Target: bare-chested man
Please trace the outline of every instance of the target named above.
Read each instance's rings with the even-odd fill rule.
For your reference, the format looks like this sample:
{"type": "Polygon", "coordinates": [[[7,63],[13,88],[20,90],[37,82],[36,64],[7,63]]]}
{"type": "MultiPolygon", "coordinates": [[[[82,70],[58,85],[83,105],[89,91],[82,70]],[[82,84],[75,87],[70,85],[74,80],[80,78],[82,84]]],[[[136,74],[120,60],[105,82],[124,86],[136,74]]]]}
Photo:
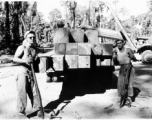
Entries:
{"type": "Polygon", "coordinates": [[[19,64],[20,66],[17,72],[16,76],[16,80],[17,84],[16,83],[17,89],[17,94],[18,92],[17,99],[17,106],[18,112],[24,115],[25,115],[25,111],[27,104],[27,93],[31,101],[32,106],[38,108],[39,106],[36,95],[35,91],[35,87],[34,82],[30,65],[32,63],[35,61],[36,61],[37,55],[36,51],[32,46],[34,42],[35,44],[35,33],[32,31],[27,31],[25,34],[23,44],[18,47],[15,53],[13,61],[19,64]]]}

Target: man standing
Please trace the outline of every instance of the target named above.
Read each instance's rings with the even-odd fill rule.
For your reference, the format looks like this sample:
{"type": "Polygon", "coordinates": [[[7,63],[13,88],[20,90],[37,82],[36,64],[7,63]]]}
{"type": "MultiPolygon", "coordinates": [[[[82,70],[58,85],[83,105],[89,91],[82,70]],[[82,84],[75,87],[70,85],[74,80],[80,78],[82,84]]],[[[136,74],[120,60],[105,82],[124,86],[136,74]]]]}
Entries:
{"type": "Polygon", "coordinates": [[[116,63],[121,66],[120,67],[118,81],[117,87],[118,91],[118,95],[121,97],[120,106],[121,107],[125,104],[124,101],[128,102],[129,107],[131,106],[133,94],[134,94],[133,89],[133,82],[135,78],[135,70],[133,66],[132,65],[131,60],[137,61],[136,57],[135,57],[133,52],[130,48],[126,48],[125,45],[125,41],[119,40],[117,40],[116,43],[117,47],[114,49],[113,53],[113,57],[114,63],[116,63]]]}
{"type": "Polygon", "coordinates": [[[30,65],[32,63],[37,63],[32,61],[36,61],[37,56],[36,51],[33,47],[33,45],[35,42],[35,33],[32,31],[27,31],[24,36],[24,39],[23,44],[18,47],[15,53],[13,61],[19,64],[20,64],[20,66],[18,70],[16,75],[16,79],[17,93],[18,93],[17,98],[17,107],[18,111],[21,115],[25,115],[25,111],[27,104],[27,93],[31,101],[32,107],[37,108],[41,107],[40,106],[38,103],[37,97],[35,90],[35,86],[34,82],[30,65]]]}

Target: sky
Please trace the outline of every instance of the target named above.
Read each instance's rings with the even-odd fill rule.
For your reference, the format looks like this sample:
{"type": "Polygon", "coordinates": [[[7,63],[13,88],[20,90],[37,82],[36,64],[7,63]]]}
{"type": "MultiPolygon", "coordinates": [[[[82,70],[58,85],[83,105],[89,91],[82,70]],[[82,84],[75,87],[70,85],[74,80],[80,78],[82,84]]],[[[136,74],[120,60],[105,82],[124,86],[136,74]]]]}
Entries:
{"type": "MultiPolygon", "coordinates": [[[[119,16],[121,20],[122,19],[127,19],[132,15],[136,16],[140,14],[145,13],[148,11],[147,2],[149,0],[118,0],[118,2],[116,8],[115,7],[114,5],[113,7],[113,3],[112,5],[113,9],[119,10],[120,8],[124,6],[127,10],[128,12],[128,16],[119,16]]],[[[62,13],[66,13],[64,12],[65,10],[63,6],[61,6],[60,1],[64,1],[62,0],[36,0],[37,2],[37,7],[38,11],[43,13],[44,19],[47,21],[49,21],[48,16],[49,16],[49,12],[55,8],[56,8],[60,9],[62,13]]],[[[77,3],[78,4],[86,6],[86,2],[88,1],[82,0],[75,0],[77,3]]],[[[115,1],[113,0],[108,0],[110,4],[111,3],[113,2],[111,1],[115,1]]]]}

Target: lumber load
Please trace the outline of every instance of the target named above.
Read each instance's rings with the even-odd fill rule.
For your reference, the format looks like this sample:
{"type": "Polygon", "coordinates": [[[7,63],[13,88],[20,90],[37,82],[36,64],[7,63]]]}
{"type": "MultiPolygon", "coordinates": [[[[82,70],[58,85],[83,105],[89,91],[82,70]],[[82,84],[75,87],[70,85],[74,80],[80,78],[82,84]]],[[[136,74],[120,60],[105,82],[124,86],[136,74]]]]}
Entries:
{"type": "Polygon", "coordinates": [[[64,56],[62,55],[54,55],[52,56],[53,64],[53,69],[56,71],[63,71],[64,67],[63,60],[64,56]]]}
{"type": "Polygon", "coordinates": [[[91,46],[92,52],[93,50],[93,55],[102,55],[103,54],[103,50],[101,49],[103,49],[101,44],[99,43],[92,43],[91,46]]]}
{"type": "Polygon", "coordinates": [[[55,42],[54,47],[55,54],[64,55],[66,52],[66,43],[56,43],[55,42]]]}
{"type": "Polygon", "coordinates": [[[78,67],[78,55],[65,55],[65,62],[64,67],[67,69],[77,69],[78,67]]]}
{"type": "Polygon", "coordinates": [[[69,43],[69,36],[70,32],[68,28],[59,28],[55,31],[53,39],[53,43],[69,43]]]}
{"type": "Polygon", "coordinates": [[[85,35],[86,35],[89,43],[99,43],[98,32],[98,30],[89,30],[89,29],[85,31],[85,35]]]}
{"type": "Polygon", "coordinates": [[[78,56],[78,68],[90,68],[90,56],[78,56]]]}
{"type": "Polygon", "coordinates": [[[113,39],[118,39],[123,40],[122,34],[118,31],[116,31],[109,29],[97,28],[87,25],[82,25],[81,28],[86,30],[85,34],[87,35],[89,42],[94,43],[98,43],[97,37],[101,37],[113,39]]]}
{"type": "Polygon", "coordinates": [[[83,43],[84,41],[84,31],[80,29],[73,29],[71,30],[70,31],[70,32],[72,36],[76,43],[83,43]]]}
{"type": "Polygon", "coordinates": [[[78,55],[91,55],[91,43],[78,43],[78,55]]]}
{"type": "Polygon", "coordinates": [[[113,39],[118,39],[123,40],[123,38],[120,32],[108,29],[99,28],[97,29],[98,31],[98,35],[99,37],[103,37],[113,39]]]}
{"type": "Polygon", "coordinates": [[[67,43],[66,46],[66,55],[77,55],[78,53],[78,44],[76,43],[67,43]]]}

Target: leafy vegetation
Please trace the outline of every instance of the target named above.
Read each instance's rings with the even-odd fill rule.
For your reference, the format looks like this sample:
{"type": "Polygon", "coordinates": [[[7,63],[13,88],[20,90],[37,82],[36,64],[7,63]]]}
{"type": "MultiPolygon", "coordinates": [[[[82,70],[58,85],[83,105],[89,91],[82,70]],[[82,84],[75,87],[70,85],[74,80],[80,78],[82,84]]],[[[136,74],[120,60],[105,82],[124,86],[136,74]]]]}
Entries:
{"type": "MultiPolygon", "coordinates": [[[[7,1],[3,1],[5,2],[0,2],[0,55],[7,54],[14,54],[15,51],[18,45],[22,43],[24,36],[25,31],[30,30],[31,30],[35,31],[36,35],[36,37],[37,45],[41,47],[48,47],[52,46],[53,33],[57,27],[57,22],[61,20],[65,22],[68,26],[69,27],[73,28],[77,28],[82,24],[86,24],[97,27],[101,27],[107,29],[120,30],[116,23],[116,22],[111,14],[109,14],[109,10],[105,3],[101,1],[89,1],[89,2],[86,6],[82,6],[78,4],[74,1],[62,1],[61,4],[65,9],[66,13],[65,18],[67,19],[63,20],[62,20],[62,17],[64,17],[59,9],[54,9],[49,13],[49,17],[50,23],[46,22],[43,18],[43,14],[42,13],[37,11],[37,2],[35,2],[31,5],[28,1],[13,1],[9,2],[7,1]]],[[[124,27],[124,28],[129,35],[130,33],[130,38],[133,40],[137,38],[139,36],[152,36],[152,0],[150,0],[147,2],[149,9],[149,11],[136,17],[133,16],[129,19],[121,22],[124,27]]],[[[123,8],[116,12],[123,15],[127,14],[125,8],[123,8]]],[[[115,5],[119,2],[116,0],[112,3],[115,5]]]]}

